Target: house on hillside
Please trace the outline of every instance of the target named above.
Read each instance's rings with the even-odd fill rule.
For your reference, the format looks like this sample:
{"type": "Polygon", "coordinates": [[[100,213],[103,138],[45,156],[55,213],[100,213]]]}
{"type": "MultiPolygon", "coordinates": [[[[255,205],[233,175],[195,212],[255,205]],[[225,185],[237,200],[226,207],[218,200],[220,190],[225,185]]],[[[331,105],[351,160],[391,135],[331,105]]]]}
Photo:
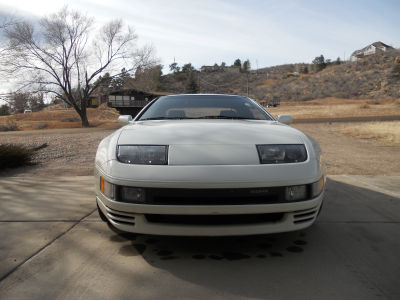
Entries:
{"type": "Polygon", "coordinates": [[[379,41],[374,43],[373,43],[359,50],[354,51],[350,57],[350,61],[356,61],[366,56],[373,55],[380,52],[384,52],[389,50],[394,49],[394,48],[379,41]]]}
{"type": "Polygon", "coordinates": [[[240,67],[236,66],[220,66],[216,64],[212,66],[203,66],[200,68],[201,72],[211,73],[212,72],[225,72],[236,73],[240,73],[240,67]]]}

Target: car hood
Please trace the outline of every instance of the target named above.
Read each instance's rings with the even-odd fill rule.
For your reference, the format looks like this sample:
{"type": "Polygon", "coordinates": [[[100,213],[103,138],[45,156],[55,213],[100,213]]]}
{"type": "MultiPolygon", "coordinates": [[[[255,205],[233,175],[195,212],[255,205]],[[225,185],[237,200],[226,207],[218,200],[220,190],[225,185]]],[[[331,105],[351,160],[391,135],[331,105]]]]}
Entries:
{"type": "Polygon", "coordinates": [[[118,144],[171,145],[234,145],[277,144],[295,144],[304,143],[302,138],[303,134],[298,130],[274,121],[233,120],[163,120],[159,121],[150,121],[136,122],[123,128],[118,140],[118,144]]]}
{"type": "Polygon", "coordinates": [[[259,165],[259,157],[255,144],[303,144],[302,133],[288,126],[272,121],[228,120],[164,120],[162,121],[152,121],[138,122],[124,127],[119,137],[118,144],[168,145],[168,165],[259,165]]]}

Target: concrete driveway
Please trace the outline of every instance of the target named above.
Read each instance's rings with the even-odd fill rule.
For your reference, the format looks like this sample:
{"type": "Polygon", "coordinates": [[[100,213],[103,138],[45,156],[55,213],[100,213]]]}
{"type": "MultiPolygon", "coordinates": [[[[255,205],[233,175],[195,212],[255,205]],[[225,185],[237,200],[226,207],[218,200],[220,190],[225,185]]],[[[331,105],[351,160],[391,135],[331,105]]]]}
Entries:
{"type": "Polygon", "coordinates": [[[328,188],[323,211],[318,222],[310,229],[301,232],[251,237],[211,238],[188,238],[145,236],[129,234],[119,235],[110,230],[97,216],[92,187],[92,177],[46,178],[0,178],[0,299],[400,299],[400,177],[330,176],[328,182],[328,188]]]}

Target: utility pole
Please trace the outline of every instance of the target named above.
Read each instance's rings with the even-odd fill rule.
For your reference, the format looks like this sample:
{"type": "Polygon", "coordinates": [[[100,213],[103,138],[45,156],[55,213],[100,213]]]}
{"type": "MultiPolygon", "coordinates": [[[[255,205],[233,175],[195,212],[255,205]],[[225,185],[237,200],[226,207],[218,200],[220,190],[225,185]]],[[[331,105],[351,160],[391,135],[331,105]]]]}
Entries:
{"type": "Polygon", "coordinates": [[[201,93],[200,78],[200,70],[198,73],[198,85],[199,93],[201,93]]]}
{"type": "Polygon", "coordinates": [[[256,73],[258,76],[258,67],[259,69],[258,64],[258,59],[256,59],[256,73]]]}

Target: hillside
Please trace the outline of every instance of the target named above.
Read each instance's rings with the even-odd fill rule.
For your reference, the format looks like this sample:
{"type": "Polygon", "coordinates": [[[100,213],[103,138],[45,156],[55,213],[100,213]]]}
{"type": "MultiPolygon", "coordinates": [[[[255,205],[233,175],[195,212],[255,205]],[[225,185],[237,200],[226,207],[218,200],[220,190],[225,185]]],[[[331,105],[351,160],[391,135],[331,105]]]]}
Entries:
{"type": "MultiPolygon", "coordinates": [[[[339,64],[331,64],[323,70],[317,73],[311,72],[314,66],[307,64],[296,64],[271,67],[249,72],[248,77],[249,95],[259,100],[276,99],[298,101],[317,99],[328,97],[347,98],[358,99],[356,98],[369,99],[400,98],[400,80],[393,77],[392,72],[396,57],[400,57],[400,50],[393,50],[364,58],[356,62],[346,62],[339,64]],[[305,66],[310,70],[310,74],[301,74],[297,76],[292,76],[293,72],[298,71],[305,66]]],[[[226,72],[196,72],[194,77],[200,88],[200,93],[231,93],[247,95],[247,74],[226,72]]],[[[161,78],[161,90],[165,92],[184,93],[187,82],[188,74],[183,73],[167,74],[161,78]]]]}

